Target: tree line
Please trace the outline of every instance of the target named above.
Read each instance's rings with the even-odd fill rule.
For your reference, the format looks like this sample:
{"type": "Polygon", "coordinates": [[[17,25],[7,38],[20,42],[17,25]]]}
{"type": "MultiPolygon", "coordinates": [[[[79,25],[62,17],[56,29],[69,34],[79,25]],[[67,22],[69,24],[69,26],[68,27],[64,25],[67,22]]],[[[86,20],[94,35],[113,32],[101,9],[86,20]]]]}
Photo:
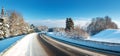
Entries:
{"type": "Polygon", "coordinates": [[[97,17],[92,19],[90,24],[84,29],[81,28],[83,27],[78,26],[74,26],[74,22],[73,22],[72,18],[66,18],[66,23],[65,32],[69,35],[70,35],[75,38],[89,38],[90,34],[91,36],[96,34],[102,31],[102,30],[109,29],[118,29],[118,28],[117,24],[113,22],[111,18],[108,16],[104,16],[106,17],[97,17]],[[88,30],[85,30],[86,29],[88,30]]]}

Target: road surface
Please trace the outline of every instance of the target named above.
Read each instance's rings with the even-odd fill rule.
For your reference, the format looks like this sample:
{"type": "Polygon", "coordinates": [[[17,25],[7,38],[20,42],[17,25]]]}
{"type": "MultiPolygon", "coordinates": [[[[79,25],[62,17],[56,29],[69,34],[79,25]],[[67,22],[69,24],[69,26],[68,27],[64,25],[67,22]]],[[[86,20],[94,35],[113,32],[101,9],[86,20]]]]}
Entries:
{"type": "Polygon", "coordinates": [[[50,53],[48,49],[47,52],[44,48],[46,47],[42,46],[42,45],[37,38],[38,33],[33,33],[31,34],[30,34],[26,36],[22,39],[19,41],[17,42],[19,43],[17,43],[3,54],[0,56],[48,56],[53,55],[48,53],[50,53]]]}
{"type": "Polygon", "coordinates": [[[107,56],[110,54],[106,54],[93,51],[81,48],[78,48],[74,46],[63,43],[53,39],[45,35],[40,34],[40,35],[37,33],[31,33],[33,34],[29,34],[27,35],[19,41],[13,46],[1,55],[0,56],[82,56],[80,55],[85,56],[107,56]]]}

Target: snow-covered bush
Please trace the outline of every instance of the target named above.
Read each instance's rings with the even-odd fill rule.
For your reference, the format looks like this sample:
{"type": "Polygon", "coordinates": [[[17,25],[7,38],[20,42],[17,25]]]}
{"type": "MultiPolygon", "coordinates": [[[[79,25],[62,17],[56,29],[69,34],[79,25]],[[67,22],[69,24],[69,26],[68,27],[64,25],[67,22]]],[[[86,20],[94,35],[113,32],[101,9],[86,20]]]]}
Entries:
{"type": "Polygon", "coordinates": [[[75,39],[88,39],[90,37],[88,33],[82,29],[79,28],[81,27],[77,26],[73,29],[75,30],[71,30],[70,32],[66,31],[68,32],[63,31],[59,32],[53,32],[51,33],[57,36],[68,38],[75,39]]]}
{"type": "Polygon", "coordinates": [[[70,32],[66,32],[67,36],[71,38],[78,39],[88,39],[89,38],[89,34],[78,26],[76,26],[73,31],[72,29],[70,32]]]}
{"type": "Polygon", "coordinates": [[[77,39],[85,39],[89,38],[89,34],[84,30],[79,27],[81,26],[75,26],[74,28],[74,23],[72,19],[73,18],[67,18],[66,21],[66,27],[65,28],[66,36],[70,38],[77,39]]]}

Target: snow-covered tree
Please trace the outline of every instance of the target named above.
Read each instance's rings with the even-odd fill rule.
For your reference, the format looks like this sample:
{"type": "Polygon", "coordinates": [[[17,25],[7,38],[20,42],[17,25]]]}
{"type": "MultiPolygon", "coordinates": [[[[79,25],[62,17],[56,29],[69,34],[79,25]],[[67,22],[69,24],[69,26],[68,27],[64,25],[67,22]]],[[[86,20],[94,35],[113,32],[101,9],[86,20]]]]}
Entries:
{"type": "Polygon", "coordinates": [[[66,34],[68,37],[76,39],[85,39],[89,38],[89,35],[85,30],[81,29],[82,27],[80,29],[80,26],[75,26],[74,28],[74,23],[72,19],[71,18],[67,18],[66,21],[66,29],[65,27],[66,34]]]}
{"type": "Polygon", "coordinates": [[[112,21],[110,17],[108,16],[103,17],[105,18],[101,17],[97,17],[92,19],[92,21],[87,28],[87,31],[92,35],[94,35],[105,29],[117,29],[118,27],[116,26],[118,25],[113,22],[112,21]]]}
{"type": "Polygon", "coordinates": [[[70,38],[79,39],[88,39],[89,38],[89,34],[84,30],[79,27],[81,26],[76,26],[73,28],[75,29],[70,32],[65,33],[68,35],[66,36],[69,36],[70,38]]]}
{"type": "Polygon", "coordinates": [[[43,31],[46,32],[48,31],[48,27],[46,26],[39,26],[37,27],[39,31],[43,31]]]}
{"type": "Polygon", "coordinates": [[[38,28],[39,27],[37,27],[33,24],[30,25],[31,32],[38,32],[39,31],[38,28]]]}
{"type": "Polygon", "coordinates": [[[8,36],[10,36],[9,31],[9,27],[8,18],[4,9],[5,8],[2,8],[0,16],[0,38],[10,37],[8,36]]]}
{"type": "Polygon", "coordinates": [[[28,24],[25,22],[21,14],[17,12],[13,11],[12,13],[11,11],[9,18],[9,22],[10,28],[9,28],[11,35],[15,35],[26,34],[28,32],[29,28],[28,24]]]}

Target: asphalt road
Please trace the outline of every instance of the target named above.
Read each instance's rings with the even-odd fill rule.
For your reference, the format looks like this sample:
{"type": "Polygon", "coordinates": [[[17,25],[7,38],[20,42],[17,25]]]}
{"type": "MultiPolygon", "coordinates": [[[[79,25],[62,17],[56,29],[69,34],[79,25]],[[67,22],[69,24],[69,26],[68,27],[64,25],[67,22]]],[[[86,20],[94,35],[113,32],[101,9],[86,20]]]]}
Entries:
{"type": "Polygon", "coordinates": [[[45,37],[40,36],[40,35],[39,33],[38,38],[39,42],[43,45],[41,46],[44,46],[44,48],[46,51],[47,53],[48,51],[49,56],[69,56],[71,56],[66,53],[62,51],[54,46],[47,42],[43,39],[41,39],[45,37]],[[53,55],[51,55],[51,54],[52,54],[53,55]]]}
{"type": "MultiPolygon", "coordinates": [[[[58,49],[64,53],[64,54],[60,56],[115,56],[117,56],[112,53],[101,52],[87,48],[80,47],[82,48],[71,45],[67,44],[69,43],[64,43],[56,40],[50,37],[43,34],[44,35],[40,35],[42,36],[41,39],[42,40],[43,39],[42,43],[43,42],[45,42],[49,43],[50,46],[50,44],[56,49],[51,49],[54,50],[58,49]],[[66,55],[66,54],[67,54],[68,55],[66,55]]],[[[49,48],[50,48],[50,47],[49,46],[49,48]]],[[[61,52],[60,51],[60,53],[61,53],[61,52]]],[[[56,54],[57,54],[57,53],[56,52],[56,54]]],[[[59,54],[59,53],[58,52],[58,54],[59,54]]]]}

